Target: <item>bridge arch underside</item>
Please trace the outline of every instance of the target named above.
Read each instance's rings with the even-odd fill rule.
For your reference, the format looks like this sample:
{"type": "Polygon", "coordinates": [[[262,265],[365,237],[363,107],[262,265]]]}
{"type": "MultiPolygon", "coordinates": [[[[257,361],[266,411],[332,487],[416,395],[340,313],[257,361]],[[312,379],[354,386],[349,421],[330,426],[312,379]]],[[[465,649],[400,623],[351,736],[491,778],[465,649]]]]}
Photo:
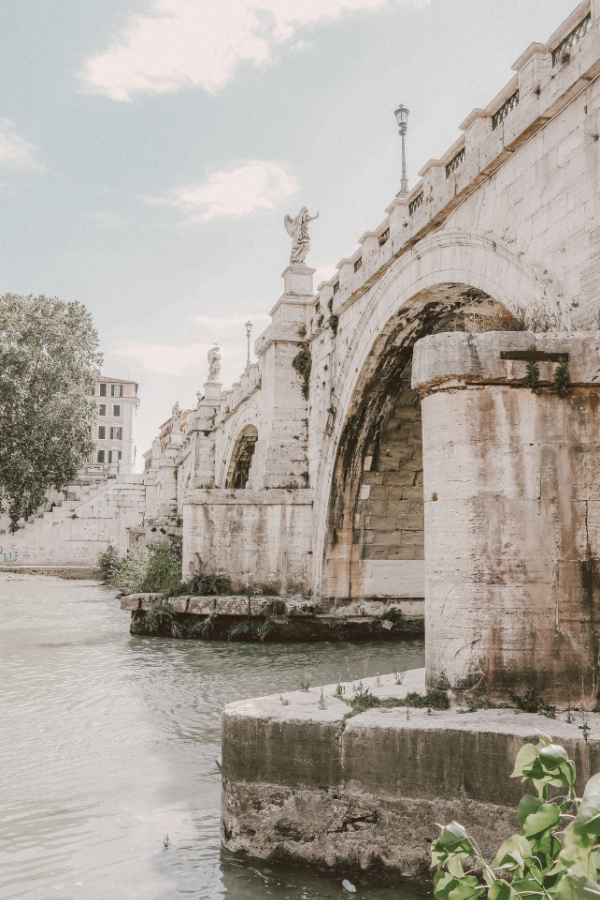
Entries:
{"type": "Polygon", "coordinates": [[[247,488],[258,436],[258,429],[253,424],[247,424],[238,435],[231,457],[225,487],[231,489],[243,489],[247,488]]]}
{"type": "Polygon", "coordinates": [[[518,328],[517,322],[506,308],[487,294],[466,284],[441,284],[415,295],[393,315],[377,338],[357,380],[349,411],[338,443],[329,497],[323,559],[323,594],[336,599],[376,599],[423,600],[425,575],[424,553],[425,543],[421,406],[419,395],[411,387],[413,349],[416,342],[427,335],[450,331],[482,332],[518,328]]]}

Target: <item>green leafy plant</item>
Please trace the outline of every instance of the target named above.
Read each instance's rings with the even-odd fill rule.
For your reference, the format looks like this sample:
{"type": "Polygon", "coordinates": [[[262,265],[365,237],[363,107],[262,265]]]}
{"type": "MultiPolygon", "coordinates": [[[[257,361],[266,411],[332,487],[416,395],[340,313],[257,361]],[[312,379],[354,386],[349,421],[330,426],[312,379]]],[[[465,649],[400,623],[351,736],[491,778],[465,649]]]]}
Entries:
{"type": "Polygon", "coordinates": [[[570,375],[566,359],[562,356],[556,369],[554,379],[553,392],[561,396],[565,396],[569,391],[571,383],[570,375]]]}
{"type": "Polygon", "coordinates": [[[344,718],[350,718],[372,708],[392,708],[405,707],[444,710],[449,708],[449,701],[446,693],[441,691],[432,691],[425,695],[421,695],[416,692],[410,692],[403,698],[380,698],[376,696],[367,688],[356,693],[351,700],[341,697],[352,709],[344,718]]]}
{"type": "Polygon", "coordinates": [[[144,623],[145,629],[148,633],[155,634],[164,626],[172,622],[175,615],[175,611],[168,601],[163,598],[159,598],[151,602],[145,617],[144,623]]]}
{"type": "Polygon", "coordinates": [[[117,549],[113,545],[109,544],[106,549],[98,554],[97,561],[97,568],[99,575],[105,582],[114,583],[120,567],[120,561],[117,549]]]}
{"type": "MultiPolygon", "coordinates": [[[[536,360],[529,360],[526,369],[527,373],[525,381],[525,386],[531,389],[532,394],[539,394],[539,384],[540,372],[536,360]]],[[[534,344],[527,347],[530,352],[536,352],[536,345],[534,344]]]]}
{"type": "Polygon", "coordinates": [[[312,365],[312,358],[310,350],[304,347],[294,358],[292,362],[292,365],[302,379],[302,392],[305,399],[308,399],[309,395],[309,391],[310,377],[312,365]]]}
{"type": "Polygon", "coordinates": [[[533,781],[538,796],[526,794],[519,803],[518,816],[521,833],[513,836],[503,843],[493,861],[487,862],[477,844],[457,821],[443,828],[438,838],[432,845],[432,867],[440,866],[434,877],[434,892],[437,900],[475,900],[487,892],[488,900],[514,900],[537,897],[554,900],[599,900],[600,890],[597,879],[600,862],[598,838],[600,834],[600,773],[589,780],[582,799],[577,798],[575,791],[576,770],[565,749],[553,743],[549,736],[541,733],[538,745],[526,744],[519,751],[512,777],[533,781]],[[483,883],[473,874],[477,866],[481,867],[483,883]],[[465,871],[462,863],[467,860],[476,862],[465,871]],[[548,797],[551,786],[557,796],[548,797]]]}
{"type": "Polygon", "coordinates": [[[122,589],[124,594],[132,594],[141,592],[141,586],[145,578],[148,564],[148,557],[139,558],[128,551],[126,555],[120,564],[115,580],[122,589]]]}
{"type": "Polygon", "coordinates": [[[148,560],[144,577],[140,586],[139,592],[150,592],[171,593],[180,586],[182,575],[182,537],[178,535],[170,535],[168,540],[163,542],[157,547],[150,547],[148,560]]]}
{"type": "Polygon", "coordinates": [[[518,710],[530,713],[548,714],[555,713],[555,708],[549,706],[540,695],[539,697],[534,688],[531,686],[525,695],[521,696],[512,691],[508,694],[518,710]]]}
{"type": "Polygon", "coordinates": [[[231,580],[228,576],[220,574],[209,574],[204,571],[204,564],[199,554],[196,552],[197,562],[197,571],[193,573],[188,581],[175,587],[172,591],[173,596],[185,594],[197,596],[206,596],[213,595],[217,596],[230,595],[232,592],[231,580]]]}
{"type": "Polygon", "coordinates": [[[463,714],[474,713],[482,709],[487,710],[496,708],[495,704],[491,701],[489,697],[486,696],[480,699],[473,699],[469,700],[467,709],[458,710],[458,712],[463,714]]]}

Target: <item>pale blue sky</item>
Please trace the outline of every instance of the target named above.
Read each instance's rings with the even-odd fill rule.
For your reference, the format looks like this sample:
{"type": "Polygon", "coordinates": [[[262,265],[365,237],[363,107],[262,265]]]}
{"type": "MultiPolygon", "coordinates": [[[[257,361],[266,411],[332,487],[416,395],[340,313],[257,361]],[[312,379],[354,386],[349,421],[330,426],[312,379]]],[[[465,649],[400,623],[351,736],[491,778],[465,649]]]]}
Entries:
{"type": "Polygon", "coordinates": [[[532,41],[545,41],[577,4],[570,0],[239,0],[2,0],[0,7],[0,202],[0,292],[44,293],[82,302],[92,311],[105,354],[104,374],[138,380],[141,400],[137,430],[138,459],[177,400],[189,407],[206,378],[206,350],[216,340],[223,350],[225,387],[238,377],[245,365],[245,319],[255,321],[254,338],[267,325],[266,315],[280,294],[290,244],[281,220],[304,205],[321,217],[312,226],[313,248],[308,262],[324,273],[357,248],[357,238],[380,222],[399,185],[399,144],[393,111],[399,101],[410,107],[409,173],[412,186],[423,163],[444,153],[460,134],[458,126],[474,107],[485,107],[513,74],[510,67],[532,41]]]}

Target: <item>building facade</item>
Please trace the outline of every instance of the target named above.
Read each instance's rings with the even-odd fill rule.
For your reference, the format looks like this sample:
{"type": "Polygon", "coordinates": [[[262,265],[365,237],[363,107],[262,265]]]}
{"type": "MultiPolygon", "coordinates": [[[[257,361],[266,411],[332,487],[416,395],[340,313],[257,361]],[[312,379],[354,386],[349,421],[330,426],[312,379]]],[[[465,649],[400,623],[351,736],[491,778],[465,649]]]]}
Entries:
{"type": "Polygon", "coordinates": [[[98,373],[94,387],[93,398],[98,408],[97,422],[92,427],[92,433],[96,443],[96,449],[91,455],[87,465],[81,474],[98,476],[117,475],[127,475],[133,472],[136,456],[134,433],[135,418],[140,401],[137,395],[139,385],[135,382],[103,376],[98,373]]]}

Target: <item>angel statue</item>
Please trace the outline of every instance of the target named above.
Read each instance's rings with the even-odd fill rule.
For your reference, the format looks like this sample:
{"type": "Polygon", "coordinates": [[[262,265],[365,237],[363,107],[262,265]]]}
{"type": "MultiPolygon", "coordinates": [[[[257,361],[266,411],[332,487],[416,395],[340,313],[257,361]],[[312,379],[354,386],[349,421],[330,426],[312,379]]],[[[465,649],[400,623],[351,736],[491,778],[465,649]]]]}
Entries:
{"type": "Polygon", "coordinates": [[[218,383],[219,381],[221,365],[220,365],[221,357],[219,353],[219,349],[218,344],[215,343],[213,347],[209,350],[207,357],[209,365],[208,382],[218,383]]]}
{"type": "Polygon", "coordinates": [[[292,247],[290,257],[290,264],[304,265],[308,253],[310,248],[310,238],[308,232],[308,223],[319,217],[319,214],[313,217],[309,216],[307,208],[303,207],[297,216],[293,220],[288,214],[284,218],[284,224],[288,233],[292,238],[292,247]]]}

